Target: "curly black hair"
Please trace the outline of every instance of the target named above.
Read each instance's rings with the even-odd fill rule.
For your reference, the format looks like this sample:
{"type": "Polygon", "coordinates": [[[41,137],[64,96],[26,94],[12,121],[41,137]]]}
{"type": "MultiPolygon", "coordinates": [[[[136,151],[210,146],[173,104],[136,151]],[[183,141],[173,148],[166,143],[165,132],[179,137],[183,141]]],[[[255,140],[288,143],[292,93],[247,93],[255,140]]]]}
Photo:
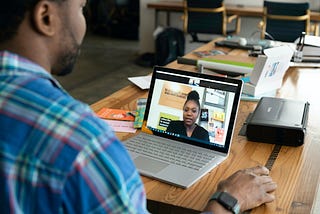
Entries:
{"type": "Polygon", "coordinates": [[[198,92],[194,90],[192,91],[190,91],[187,96],[187,99],[185,103],[189,101],[190,100],[194,101],[199,107],[200,109],[200,103],[199,101],[200,97],[198,92]]]}
{"type": "MultiPolygon", "coordinates": [[[[28,11],[32,11],[35,6],[40,0],[4,0],[1,2],[0,13],[0,43],[4,42],[11,39],[17,32],[19,26],[23,20],[25,16],[28,11]]],[[[61,2],[65,0],[48,0],[51,1],[61,2]]]]}

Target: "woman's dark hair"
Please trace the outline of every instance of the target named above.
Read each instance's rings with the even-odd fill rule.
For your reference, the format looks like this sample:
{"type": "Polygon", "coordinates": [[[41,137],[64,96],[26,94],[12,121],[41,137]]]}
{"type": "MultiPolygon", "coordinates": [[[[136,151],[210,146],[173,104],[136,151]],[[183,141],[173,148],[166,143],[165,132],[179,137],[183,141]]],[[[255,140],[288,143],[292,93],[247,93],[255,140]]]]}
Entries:
{"type": "MultiPolygon", "coordinates": [[[[25,16],[28,11],[32,11],[35,6],[40,0],[4,0],[1,2],[0,13],[0,43],[11,39],[17,32],[19,26],[23,20],[25,16]]],[[[65,0],[49,0],[52,1],[61,2],[65,0]]]]}
{"type": "Polygon", "coordinates": [[[199,101],[200,97],[197,91],[190,91],[187,96],[187,99],[185,103],[189,101],[190,100],[194,101],[198,106],[200,110],[200,103],[199,101]]]}

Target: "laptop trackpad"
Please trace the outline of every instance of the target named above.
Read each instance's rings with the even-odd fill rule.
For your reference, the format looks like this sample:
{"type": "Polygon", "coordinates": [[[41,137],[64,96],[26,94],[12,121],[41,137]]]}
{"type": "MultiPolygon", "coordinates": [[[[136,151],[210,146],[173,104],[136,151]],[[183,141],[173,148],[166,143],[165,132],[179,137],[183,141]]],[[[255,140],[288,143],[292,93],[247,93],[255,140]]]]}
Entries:
{"type": "Polygon", "coordinates": [[[169,164],[158,161],[147,157],[138,156],[138,157],[134,159],[134,162],[138,168],[144,171],[153,173],[154,174],[158,173],[160,171],[168,166],[169,166],[169,164]]]}

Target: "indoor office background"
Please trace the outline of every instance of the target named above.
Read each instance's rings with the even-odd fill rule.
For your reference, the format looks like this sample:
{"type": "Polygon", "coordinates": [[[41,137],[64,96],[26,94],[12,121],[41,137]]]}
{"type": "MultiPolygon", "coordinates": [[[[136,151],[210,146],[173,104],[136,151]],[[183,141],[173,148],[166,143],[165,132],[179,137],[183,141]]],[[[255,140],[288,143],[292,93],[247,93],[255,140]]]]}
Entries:
{"type": "MultiPolygon", "coordinates": [[[[152,67],[145,67],[135,64],[135,60],[139,57],[139,41],[111,37],[95,34],[89,29],[84,39],[80,55],[72,73],[66,76],[61,77],[57,77],[62,86],[74,97],[88,104],[91,104],[107,96],[129,84],[131,84],[127,78],[130,77],[150,74],[152,71],[152,67]]],[[[251,26],[256,26],[256,20],[254,19],[243,19],[240,36],[245,36],[256,30],[251,26]]],[[[190,43],[191,38],[187,35],[186,42],[186,53],[203,44],[201,43],[190,43]]]]}
{"type": "MultiPolygon", "coordinates": [[[[141,46],[141,42],[137,39],[127,39],[112,35],[113,36],[106,35],[100,32],[99,34],[95,33],[92,24],[88,20],[88,29],[82,46],[81,53],[78,59],[73,72],[67,76],[57,78],[64,88],[74,97],[88,104],[91,104],[107,96],[129,84],[133,84],[128,79],[128,77],[146,75],[152,73],[152,68],[137,65],[135,61],[143,52],[141,46]]],[[[261,19],[254,17],[241,17],[241,30],[239,36],[246,37],[259,37],[259,32],[258,24],[261,19]]],[[[188,53],[204,43],[191,43],[191,37],[186,34],[185,53],[188,53]]],[[[181,19],[182,13],[174,13],[171,17],[172,26],[182,29],[182,21],[181,19]]],[[[160,13],[160,23],[165,23],[164,19],[165,15],[160,13]]],[[[219,37],[219,35],[207,35],[207,38],[214,38],[219,37]]],[[[152,18],[149,23],[151,28],[155,28],[152,18]]],[[[146,21],[144,17],[140,15],[140,26],[142,17],[146,21]]],[[[154,38],[148,38],[153,42],[154,38]]],[[[154,12],[150,14],[154,16],[154,12]]],[[[227,26],[233,27],[231,24],[227,26]]]]}

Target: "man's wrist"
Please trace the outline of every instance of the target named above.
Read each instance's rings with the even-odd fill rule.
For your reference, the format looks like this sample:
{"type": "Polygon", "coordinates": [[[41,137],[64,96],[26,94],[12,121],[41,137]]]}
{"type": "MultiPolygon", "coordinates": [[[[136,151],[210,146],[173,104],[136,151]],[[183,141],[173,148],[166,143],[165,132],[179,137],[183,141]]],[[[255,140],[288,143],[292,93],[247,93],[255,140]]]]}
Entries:
{"type": "Polygon", "coordinates": [[[211,197],[209,201],[215,201],[221,205],[227,210],[235,214],[239,214],[240,212],[240,206],[237,199],[233,197],[233,196],[226,192],[215,192],[211,197]]]}
{"type": "Polygon", "coordinates": [[[206,207],[203,212],[200,213],[202,214],[206,214],[227,213],[225,214],[229,213],[232,214],[232,211],[230,211],[225,208],[219,203],[215,200],[210,200],[212,201],[209,201],[206,207]]]}

